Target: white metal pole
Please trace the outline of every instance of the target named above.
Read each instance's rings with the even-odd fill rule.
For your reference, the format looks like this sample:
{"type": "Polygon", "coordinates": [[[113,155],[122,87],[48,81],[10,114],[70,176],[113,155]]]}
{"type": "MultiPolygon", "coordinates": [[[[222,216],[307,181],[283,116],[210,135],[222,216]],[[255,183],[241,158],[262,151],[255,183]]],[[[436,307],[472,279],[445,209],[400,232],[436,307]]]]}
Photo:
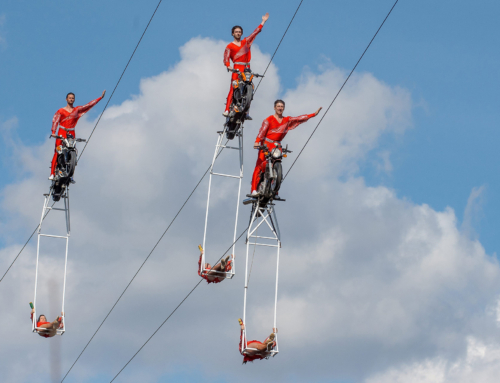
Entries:
{"type": "Polygon", "coordinates": [[[244,333],[245,337],[244,348],[245,350],[247,347],[247,342],[246,331],[247,327],[246,322],[246,305],[247,301],[248,279],[248,262],[249,254],[250,238],[250,234],[251,228],[255,220],[257,213],[259,205],[255,204],[255,208],[253,213],[251,219],[249,226],[249,230],[247,232],[247,244],[246,259],[245,274],[244,297],[243,318],[243,322],[245,326],[244,333]]]}
{"type": "Polygon", "coordinates": [[[206,212],[205,221],[204,233],[203,242],[203,248],[202,261],[200,265],[200,273],[202,273],[205,267],[206,251],[206,237],[208,218],[210,200],[211,188],[212,176],[214,164],[216,160],[219,148],[222,140],[223,134],[225,131],[225,127],[222,134],[219,134],[217,141],[211,166],[210,168],[209,181],[206,212]]]}
{"type": "Polygon", "coordinates": [[[33,314],[32,331],[35,331],[36,315],[36,310],[37,306],[36,302],[37,290],[38,268],[39,264],[40,239],[40,235],[43,221],[48,204],[49,199],[52,193],[52,188],[51,191],[45,198],[41,216],[40,223],[38,228],[37,243],[36,266],[35,273],[35,277],[34,298],[33,303],[35,311],[33,314]]]}
{"type": "Polygon", "coordinates": [[[233,261],[232,265],[231,274],[235,275],[235,261],[234,259],[235,255],[235,251],[237,231],[237,227],[239,212],[239,204],[241,192],[241,187],[243,175],[243,130],[244,129],[240,128],[239,137],[238,135],[239,141],[239,147],[240,169],[240,175],[238,189],[238,193],[236,205],[236,212],[234,232],[233,238],[232,257],[233,261]]]}

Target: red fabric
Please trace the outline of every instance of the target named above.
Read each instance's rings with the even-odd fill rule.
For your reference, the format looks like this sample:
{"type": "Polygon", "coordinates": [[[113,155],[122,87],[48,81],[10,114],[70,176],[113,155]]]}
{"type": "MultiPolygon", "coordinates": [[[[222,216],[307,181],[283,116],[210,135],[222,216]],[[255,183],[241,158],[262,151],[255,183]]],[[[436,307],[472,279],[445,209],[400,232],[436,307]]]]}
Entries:
{"type": "MultiPolygon", "coordinates": [[[[221,282],[226,278],[222,276],[216,276],[218,277],[208,275],[206,271],[200,272],[201,268],[202,256],[201,254],[199,259],[198,266],[198,274],[208,282],[206,283],[219,283],[221,282]]],[[[229,260],[227,264],[225,270],[227,272],[231,270],[232,266],[232,260],[229,260]]]]}
{"type": "MultiPolygon", "coordinates": [[[[63,108],[59,109],[55,114],[53,118],[51,131],[54,136],[58,130],[57,134],[66,138],[67,136],[67,131],[57,127],[61,126],[69,130],[74,132],[76,125],[79,119],[102,99],[102,96],[85,105],[76,107],[70,112],[69,112],[63,108]]],[[[51,175],[54,175],[57,159],[58,152],[55,150],[51,165],[51,175]]],[[[60,139],[56,139],[55,148],[62,143],[60,139]]]]}
{"type": "MultiPolygon", "coordinates": [[[[39,335],[43,337],[48,338],[50,337],[50,335],[46,333],[42,333],[38,332],[39,335]]],[[[40,325],[47,324],[51,323],[49,322],[37,322],[36,325],[36,327],[40,327],[40,325]]],[[[30,318],[31,322],[33,322],[33,314],[32,312],[30,318]]]]}
{"type": "MultiPolygon", "coordinates": [[[[265,359],[267,352],[262,352],[257,354],[251,355],[247,355],[242,352],[243,346],[244,341],[245,343],[245,339],[243,330],[241,330],[240,339],[239,349],[240,353],[244,356],[243,363],[245,365],[248,361],[252,362],[255,360],[260,360],[265,359]]],[[[252,340],[248,342],[247,343],[247,348],[256,348],[250,345],[254,343],[259,344],[264,344],[261,342],[256,340],[252,340]]],[[[273,347],[275,347],[277,342],[273,341],[273,347]]],[[[266,340],[268,339],[267,337],[266,340]]]]}
{"type": "MultiPolygon", "coordinates": [[[[243,62],[250,63],[251,59],[251,46],[256,37],[261,31],[263,26],[259,25],[252,34],[245,38],[240,41],[240,47],[233,42],[228,44],[224,52],[224,57],[223,61],[225,66],[228,67],[230,66],[230,60],[234,62],[243,62]]],[[[231,80],[231,84],[226,103],[226,107],[225,111],[229,111],[229,108],[232,101],[233,93],[232,81],[238,79],[238,75],[236,73],[232,73],[231,80]]],[[[250,65],[239,65],[235,64],[233,69],[237,69],[242,72],[243,72],[245,68],[250,68],[250,65]]]]}
{"type": "MultiPolygon", "coordinates": [[[[267,138],[273,141],[281,142],[289,131],[294,129],[299,125],[305,122],[309,119],[315,116],[314,112],[313,114],[303,115],[296,117],[283,117],[281,123],[272,115],[264,120],[257,136],[255,143],[262,145],[266,144],[271,151],[276,145],[264,140],[267,138]]],[[[257,188],[260,178],[260,174],[265,171],[266,162],[264,154],[260,149],[252,178],[252,187],[251,191],[257,190],[257,188]]]]}

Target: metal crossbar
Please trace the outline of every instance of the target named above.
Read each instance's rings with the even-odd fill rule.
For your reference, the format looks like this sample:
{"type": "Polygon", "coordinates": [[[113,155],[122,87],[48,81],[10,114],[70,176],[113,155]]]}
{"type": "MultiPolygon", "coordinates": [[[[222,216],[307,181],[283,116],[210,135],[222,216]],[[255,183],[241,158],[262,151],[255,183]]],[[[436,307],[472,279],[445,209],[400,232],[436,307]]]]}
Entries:
{"type": "Polygon", "coordinates": [[[281,245],[280,234],[276,214],[274,209],[274,205],[270,204],[264,207],[260,206],[258,202],[253,202],[253,208],[246,240],[247,249],[246,252],[246,266],[244,291],[243,322],[245,325],[243,332],[243,337],[244,341],[242,346],[242,353],[249,351],[258,351],[257,349],[249,348],[247,344],[247,327],[246,323],[247,301],[248,284],[249,280],[248,269],[248,265],[250,250],[250,246],[254,246],[254,251],[257,246],[275,247],[277,251],[276,256],[276,276],[275,291],[273,328],[275,332],[275,338],[276,346],[270,351],[263,352],[264,357],[267,359],[271,356],[275,356],[279,352],[277,331],[277,301],[278,287],[279,265],[279,258],[281,245]],[[263,236],[253,235],[262,224],[270,230],[273,236],[263,236]],[[259,243],[258,239],[275,240],[276,244],[259,243]],[[254,242],[251,241],[252,238],[256,238],[254,242]]]}
{"type": "Polygon", "coordinates": [[[43,237],[56,238],[65,239],[66,243],[65,248],[65,256],[64,273],[62,299],[62,307],[61,312],[63,313],[61,317],[63,327],[56,330],[57,335],[63,335],[66,329],[65,318],[65,307],[64,309],[65,299],[66,280],[68,251],[70,232],[70,212],[69,193],[69,189],[67,188],[61,197],[64,202],[64,208],[55,208],[47,206],[53,193],[53,188],[50,193],[43,196],[45,196],[40,223],[37,232],[38,236],[37,247],[36,261],[35,282],[33,303],[35,312],[33,313],[32,326],[32,332],[44,332],[48,331],[47,329],[38,327],[36,326],[37,317],[36,313],[37,307],[36,298],[37,300],[37,293],[38,275],[40,251],[40,238],[43,237]],[[66,231],[66,236],[41,233],[43,220],[48,210],[65,211],[66,231]]]}
{"type": "MultiPolygon", "coordinates": [[[[218,137],[210,170],[208,192],[203,241],[203,249],[202,260],[200,264],[200,274],[206,273],[211,269],[206,267],[207,247],[207,231],[212,182],[212,176],[217,176],[238,179],[238,190],[236,204],[235,222],[234,226],[233,243],[235,241],[237,233],[237,228],[239,209],[239,203],[241,191],[241,185],[243,177],[243,129],[241,128],[235,133],[238,140],[238,147],[228,146],[222,143],[227,127],[225,126],[223,131],[218,131],[218,137]],[[239,151],[239,164],[240,162],[239,172],[237,175],[220,173],[214,172],[215,163],[220,153],[224,148],[235,149],[239,151]]],[[[232,249],[232,255],[231,270],[224,272],[217,272],[230,280],[235,274],[235,248],[236,244],[234,243],[232,249]]]]}

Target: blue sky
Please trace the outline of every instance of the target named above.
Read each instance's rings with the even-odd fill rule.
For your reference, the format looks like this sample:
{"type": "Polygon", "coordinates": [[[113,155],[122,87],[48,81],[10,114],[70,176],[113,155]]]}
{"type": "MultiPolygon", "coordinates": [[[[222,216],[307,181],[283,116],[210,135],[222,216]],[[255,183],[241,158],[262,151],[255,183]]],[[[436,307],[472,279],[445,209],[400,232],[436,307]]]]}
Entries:
{"type": "MultiPolygon", "coordinates": [[[[496,69],[500,60],[500,54],[496,48],[498,32],[496,22],[500,9],[496,2],[432,1],[411,2],[401,1],[359,67],[358,71],[368,71],[388,84],[408,88],[419,107],[414,109],[415,128],[399,140],[385,143],[391,147],[393,173],[382,181],[402,195],[418,203],[427,203],[438,210],[451,205],[460,217],[472,187],[486,185],[484,215],[478,228],[481,240],[490,253],[500,246],[495,230],[500,223],[496,196],[500,191],[500,185],[497,180],[499,156],[496,146],[500,78],[496,69]]],[[[5,21],[0,30],[5,41],[0,49],[0,65],[2,80],[0,119],[4,122],[15,116],[19,120],[18,131],[25,143],[38,143],[47,137],[51,116],[64,102],[63,95],[73,90],[81,103],[97,97],[104,88],[111,91],[157,2],[87,1],[84,7],[56,1],[49,4],[6,0],[1,11],[5,21]]],[[[236,17],[232,1],[210,2],[164,2],[160,8],[112,101],[114,105],[137,93],[140,78],[157,74],[175,64],[179,58],[178,47],[196,35],[230,40],[228,31],[233,24],[240,22],[248,33],[258,24],[262,13],[269,10],[271,17],[257,43],[264,52],[273,52],[298,2],[272,1],[254,1],[242,17],[236,17]]],[[[342,68],[351,68],[391,5],[392,1],[305,1],[275,59],[284,86],[292,86],[306,65],[313,71],[327,59],[342,68]]],[[[2,183],[12,181],[17,176],[4,157],[2,183]]],[[[381,181],[372,167],[365,166],[362,174],[373,184],[381,181]]],[[[100,105],[91,112],[94,116],[102,109],[100,105]]]]}
{"type": "MultiPolygon", "coordinates": [[[[358,68],[357,73],[370,73],[381,84],[393,90],[403,88],[411,97],[411,127],[400,134],[390,131],[380,134],[376,147],[355,159],[360,171],[351,177],[360,177],[372,188],[386,187],[394,192],[395,199],[420,205],[428,204],[438,217],[448,206],[454,209],[460,227],[468,199],[473,189],[485,185],[481,207],[471,221],[481,244],[489,255],[499,252],[500,242],[497,235],[500,187],[498,179],[500,154],[497,149],[500,89],[498,37],[499,3],[491,1],[400,1],[358,68]],[[391,171],[380,171],[382,153],[389,153],[391,171]]],[[[0,122],[3,134],[0,146],[0,159],[2,199],[12,185],[32,178],[32,168],[14,159],[16,149],[10,142],[8,126],[17,127],[10,134],[34,151],[46,142],[54,112],[65,105],[64,97],[68,91],[76,92],[77,105],[98,97],[105,88],[109,96],[158,1],[88,1],[84,4],[55,1],[51,3],[4,0],[0,12],[0,122]]],[[[180,48],[196,37],[230,41],[230,29],[235,24],[242,24],[246,36],[258,25],[263,14],[269,12],[270,18],[255,43],[264,54],[272,54],[299,1],[257,1],[242,4],[238,9],[232,1],[163,2],[158,11],[110,104],[115,106],[138,97],[141,79],[149,79],[175,67],[181,59],[180,48]]],[[[320,76],[331,64],[348,72],[357,60],[392,5],[393,1],[325,1],[305,0],[274,60],[279,78],[279,89],[265,91],[281,96],[300,85],[307,73],[320,76]]],[[[22,243],[35,225],[14,225],[0,237],[0,244],[22,243]]],[[[188,365],[185,370],[156,371],[156,376],[175,377],[176,381],[193,380],[203,372],[199,366],[188,365]]],[[[327,149],[333,140],[329,124],[324,123],[311,143],[316,147],[322,142],[327,149]]],[[[288,189],[290,203],[287,207],[290,221],[299,216],[314,222],[299,206],[295,217],[291,212],[295,195],[288,189]]],[[[340,191],[329,189],[333,196],[350,196],[346,185],[355,189],[361,187],[334,182],[340,191]]],[[[150,231],[149,242],[131,241],[130,249],[148,249],[157,232],[150,231]]],[[[108,136],[105,131],[107,124],[101,123],[88,148],[108,136]]],[[[87,115],[92,122],[105,107],[103,101],[87,115]]],[[[348,380],[357,383],[361,377],[337,366],[348,380]]],[[[103,316],[98,309],[90,315],[93,329],[103,316]]],[[[180,225],[193,225],[194,206],[180,225]]],[[[193,142],[207,145],[207,151],[212,152],[213,139],[207,142],[193,136],[193,142]]],[[[111,376],[93,356],[97,371],[105,377],[111,376]]],[[[201,113],[199,124],[211,124],[214,119],[201,113]]],[[[141,364],[136,360],[129,373],[141,374],[141,364]]],[[[118,369],[128,353],[112,362],[113,369],[118,369]]],[[[92,200],[93,194],[83,194],[81,187],[79,202],[92,200]]],[[[157,215],[138,216],[150,222],[163,219],[157,215]]],[[[232,377],[212,375],[213,381],[230,381],[232,377]]],[[[435,350],[425,354],[425,343],[417,351],[433,358],[435,350]]],[[[100,165],[98,161],[89,153],[88,164],[100,165]]],[[[330,381],[327,375],[318,375],[315,381],[330,381]]],[[[106,253],[117,263],[123,263],[119,256],[106,253]]],[[[125,281],[117,280],[114,287],[120,291],[125,281]]],[[[265,117],[263,111],[253,118],[258,122],[265,117]]],[[[339,174],[332,170],[327,176],[335,180],[339,174]]],[[[302,177],[299,166],[293,170],[296,177],[302,177]]],[[[172,210],[180,206],[176,193],[172,210]]],[[[113,262],[105,260],[103,267],[113,268],[113,262]]],[[[64,361],[63,371],[75,352],[72,348],[70,358],[64,361]]],[[[186,89],[167,89],[171,92],[186,93],[186,89]]],[[[110,243],[121,235],[110,233],[110,243]]],[[[89,273],[81,279],[93,283],[89,273]]],[[[265,68],[252,65],[255,71],[262,72],[265,68]]],[[[330,98],[321,102],[324,108],[331,102],[330,98]]],[[[294,242],[298,252],[305,245],[294,242]]],[[[179,241],[189,234],[178,232],[179,241]]],[[[303,155],[314,154],[310,146],[303,155]]],[[[112,301],[118,294],[114,291],[109,293],[112,301]]],[[[275,72],[263,81],[273,81],[275,72]]],[[[96,254],[107,246],[95,247],[96,254]]],[[[83,339],[71,345],[77,349],[83,339]]],[[[198,105],[191,105],[188,110],[197,110],[198,105]]],[[[383,363],[375,357],[370,363],[383,363]]],[[[13,279],[11,289],[20,281],[13,279]]],[[[317,205],[311,211],[321,213],[317,205]]],[[[336,205],[326,197],[325,203],[336,205]]],[[[125,130],[131,137],[136,132],[125,130]]],[[[97,170],[87,169],[87,175],[97,170]]],[[[164,124],[170,123],[166,114],[164,124]]]]}

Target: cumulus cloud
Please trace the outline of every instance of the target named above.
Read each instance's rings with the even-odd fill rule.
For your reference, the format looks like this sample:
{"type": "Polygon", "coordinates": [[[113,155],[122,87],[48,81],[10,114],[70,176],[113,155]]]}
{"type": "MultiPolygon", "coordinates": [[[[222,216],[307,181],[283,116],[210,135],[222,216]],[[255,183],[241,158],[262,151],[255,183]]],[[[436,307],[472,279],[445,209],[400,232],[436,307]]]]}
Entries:
{"type": "MultiPolygon", "coordinates": [[[[462,232],[452,208],[439,211],[401,199],[385,186],[368,187],[357,171],[384,134],[402,134],[412,126],[410,93],[403,88],[388,86],[367,72],[354,75],[284,183],[281,192],[288,202],[276,206],[282,234],[278,312],[280,354],[272,360],[241,366],[241,356],[237,353],[239,330],[236,319],[242,314],[245,245],[241,241],[236,250],[237,276],[217,286],[202,284],[121,375],[121,381],[155,381],[182,376],[193,380],[250,381],[257,373],[274,380],[345,381],[377,383],[388,376],[397,378],[416,369],[424,376],[448,376],[451,364],[465,365],[472,345],[486,345],[488,358],[466,365],[478,373],[482,363],[491,363],[491,375],[499,368],[495,356],[500,343],[497,322],[499,279],[498,261],[485,253],[481,243],[462,232]]],[[[71,189],[72,225],[66,308],[68,331],[61,339],[63,373],[77,356],[210,163],[230,79],[220,61],[225,42],[196,37],[181,47],[181,61],[170,70],[141,81],[139,94],[107,110],[76,171],[77,184],[71,189]]],[[[69,376],[69,381],[109,380],[197,282],[197,244],[202,241],[207,185],[204,181],[69,376]]],[[[48,376],[47,341],[29,333],[27,302],[32,299],[35,246],[29,245],[0,288],[0,299],[6,323],[19,323],[19,332],[3,329],[0,368],[8,373],[9,382],[46,381],[48,376]]],[[[2,190],[2,237],[6,245],[1,249],[0,266],[3,271],[38,221],[54,142],[47,141],[38,147],[23,147],[18,181],[2,190]]],[[[347,73],[331,64],[316,71],[306,70],[298,79],[296,87],[280,93],[278,69],[272,64],[251,108],[254,120],[245,125],[245,179],[242,192],[246,194],[257,153],[250,148],[262,120],[273,112],[272,103],[279,96],[285,99],[288,115],[308,114],[331,101],[347,73]]],[[[275,254],[256,252],[249,290],[247,322],[251,338],[263,339],[271,332],[275,274],[275,254]]],[[[214,179],[209,238],[210,260],[219,258],[232,241],[235,184],[214,179]]],[[[292,131],[285,139],[293,153],[283,164],[286,171],[318,121],[318,117],[292,131]]],[[[59,294],[50,294],[51,281],[46,274],[46,297],[39,302],[48,316],[56,316],[49,299],[60,300],[59,294]]],[[[225,151],[218,162],[222,172],[237,168],[237,157],[225,151]]],[[[265,67],[270,57],[253,45],[253,67],[257,71],[265,67]]],[[[47,247],[42,256],[56,274],[60,253],[47,247]]],[[[77,136],[87,137],[95,122],[83,118],[77,129],[77,136]]],[[[54,211],[44,226],[45,230],[56,230],[58,223],[54,211]]],[[[239,226],[242,230],[248,222],[249,209],[242,206],[239,226]]],[[[383,152],[384,170],[390,171],[389,152],[383,152]]]]}

